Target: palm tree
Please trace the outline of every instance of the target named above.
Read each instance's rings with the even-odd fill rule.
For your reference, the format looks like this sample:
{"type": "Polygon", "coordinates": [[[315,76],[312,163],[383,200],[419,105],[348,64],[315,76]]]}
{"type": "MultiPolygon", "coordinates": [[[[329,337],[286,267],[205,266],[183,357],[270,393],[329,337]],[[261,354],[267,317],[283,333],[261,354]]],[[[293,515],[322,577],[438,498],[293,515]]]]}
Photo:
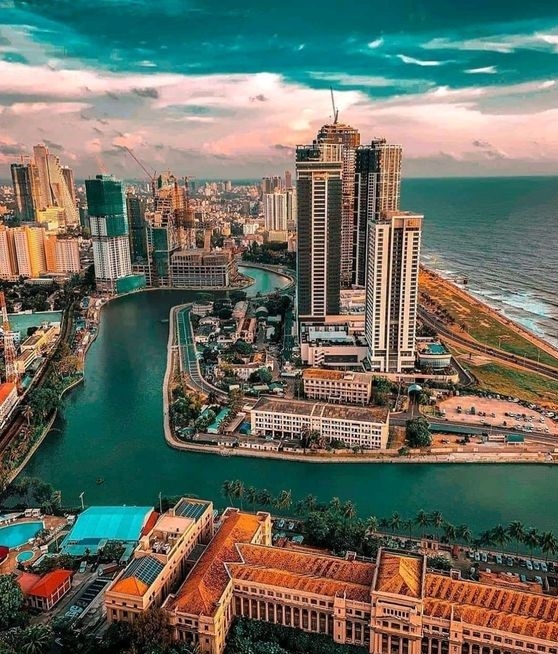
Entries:
{"type": "Polygon", "coordinates": [[[448,544],[453,544],[457,538],[457,530],[455,526],[451,524],[446,522],[443,526],[442,531],[443,529],[443,536],[448,544]]]}
{"type": "Polygon", "coordinates": [[[258,504],[262,506],[270,506],[273,501],[272,495],[269,490],[265,489],[261,489],[258,493],[258,504]]]}
{"type": "Polygon", "coordinates": [[[29,627],[23,632],[23,640],[20,651],[24,654],[42,654],[50,649],[52,634],[51,628],[46,625],[37,624],[29,627]]]}
{"type": "Polygon", "coordinates": [[[287,509],[291,506],[292,502],[292,497],[291,490],[282,490],[279,495],[276,499],[274,503],[277,509],[287,509]]]}
{"type": "Polygon", "coordinates": [[[500,546],[502,548],[508,543],[510,538],[507,529],[501,525],[497,525],[492,531],[492,536],[493,542],[500,546]]]}
{"type": "Polygon", "coordinates": [[[540,542],[540,536],[535,528],[530,528],[525,534],[523,542],[528,548],[532,557],[532,553],[533,555],[533,550],[539,546],[540,542]]]}
{"type": "Polygon", "coordinates": [[[457,532],[458,538],[467,544],[471,542],[473,536],[471,530],[467,525],[463,524],[457,528],[457,532]]]}
{"type": "Polygon", "coordinates": [[[384,532],[388,529],[390,525],[390,520],[387,518],[383,517],[379,519],[378,524],[378,529],[383,532],[384,532]]]}
{"type": "Polygon", "coordinates": [[[348,521],[350,523],[356,514],[356,508],[353,502],[349,500],[343,504],[342,509],[343,514],[348,521]]]}
{"type": "Polygon", "coordinates": [[[249,502],[252,508],[253,512],[256,504],[258,500],[258,492],[256,488],[252,486],[251,486],[245,489],[246,500],[249,502]]]}
{"type": "Polygon", "coordinates": [[[412,538],[412,534],[414,523],[415,522],[411,519],[406,519],[401,522],[401,528],[404,529],[408,530],[409,538],[410,541],[412,538]]]}
{"type": "Polygon", "coordinates": [[[367,519],[366,526],[366,530],[367,534],[371,534],[377,532],[378,528],[378,520],[375,516],[371,516],[367,519]]]}
{"type": "Polygon", "coordinates": [[[305,507],[308,512],[311,512],[315,510],[317,506],[317,497],[311,494],[308,494],[304,500],[303,500],[305,507]]]}
{"type": "Polygon", "coordinates": [[[516,556],[519,552],[520,544],[523,543],[525,536],[525,528],[523,524],[519,521],[512,521],[507,528],[507,532],[511,539],[515,541],[517,546],[516,549],[516,556]]]}
{"type": "Polygon", "coordinates": [[[549,560],[548,559],[549,554],[555,554],[558,550],[558,541],[552,532],[543,532],[539,538],[539,544],[542,551],[545,555],[545,560],[549,560]]]}
{"type": "Polygon", "coordinates": [[[480,533],[477,543],[481,546],[489,547],[495,543],[493,530],[486,530],[480,533]]]}
{"type": "Polygon", "coordinates": [[[429,517],[429,522],[435,529],[439,530],[444,526],[445,522],[443,516],[440,511],[436,511],[431,513],[429,517]]]}
{"type": "Polygon", "coordinates": [[[228,499],[230,505],[234,507],[233,496],[234,486],[234,482],[230,480],[225,480],[222,485],[221,489],[221,493],[224,497],[228,499]]]}
{"type": "Polygon", "coordinates": [[[339,498],[338,497],[334,497],[330,500],[329,507],[330,509],[337,513],[340,512],[341,508],[341,502],[339,498]]]}
{"type": "Polygon", "coordinates": [[[389,521],[389,524],[395,534],[395,531],[399,530],[401,526],[401,518],[399,513],[398,512],[394,512],[391,517],[389,521]]]}
{"type": "Polygon", "coordinates": [[[29,405],[25,405],[22,410],[22,416],[26,419],[28,428],[30,425],[31,419],[33,416],[33,410],[31,406],[29,405]]]}
{"type": "Polygon", "coordinates": [[[424,537],[424,532],[425,528],[429,525],[429,519],[428,515],[424,510],[420,510],[417,514],[414,520],[415,524],[420,527],[421,531],[421,536],[424,537]]]}
{"type": "Polygon", "coordinates": [[[236,480],[233,482],[232,493],[233,497],[240,500],[240,508],[242,509],[243,504],[243,500],[245,492],[245,488],[244,483],[240,480],[236,480]]]}

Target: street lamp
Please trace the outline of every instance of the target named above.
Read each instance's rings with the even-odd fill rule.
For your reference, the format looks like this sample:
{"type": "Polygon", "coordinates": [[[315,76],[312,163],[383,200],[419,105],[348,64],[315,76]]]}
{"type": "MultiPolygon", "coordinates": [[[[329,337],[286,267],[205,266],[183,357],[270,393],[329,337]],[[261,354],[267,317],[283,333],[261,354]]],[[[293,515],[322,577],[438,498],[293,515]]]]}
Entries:
{"type": "Polygon", "coordinates": [[[84,502],[83,500],[84,492],[81,492],[79,496],[79,498],[81,502],[81,509],[84,510],[84,502]]]}

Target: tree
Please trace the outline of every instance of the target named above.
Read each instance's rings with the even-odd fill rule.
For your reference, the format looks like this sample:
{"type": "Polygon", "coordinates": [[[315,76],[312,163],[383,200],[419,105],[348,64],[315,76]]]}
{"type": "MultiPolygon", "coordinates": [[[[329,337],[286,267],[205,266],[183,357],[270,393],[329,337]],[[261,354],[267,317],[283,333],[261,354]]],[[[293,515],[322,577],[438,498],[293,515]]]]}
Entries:
{"type": "Polygon", "coordinates": [[[311,494],[308,494],[304,500],[304,504],[307,511],[310,512],[316,509],[317,505],[317,497],[311,494]]]}
{"type": "Polygon", "coordinates": [[[267,367],[263,367],[258,370],[259,380],[264,384],[269,384],[272,380],[273,377],[271,372],[267,367]]]}
{"type": "Polygon", "coordinates": [[[269,490],[265,489],[258,490],[258,504],[262,506],[270,506],[273,502],[273,497],[269,490]]]}
{"type": "Polygon", "coordinates": [[[406,519],[401,522],[401,528],[408,531],[409,539],[413,538],[412,537],[412,533],[413,531],[414,521],[411,519],[406,519]]]}
{"type": "Polygon", "coordinates": [[[258,492],[256,488],[252,486],[251,486],[245,489],[245,495],[247,500],[250,504],[252,508],[252,512],[254,510],[255,506],[258,501],[258,492]]]}
{"type": "Polygon", "coordinates": [[[275,504],[276,508],[282,510],[286,510],[291,507],[292,501],[292,495],[290,490],[282,490],[277,498],[276,497],[275,504]]]}
{"type": "Polygon", "coordinates": [[[547,531],[542,533],[539,538],[539,544],[542,551],[545,555],[546,560],[548,560],[548,556],[555,554],[558,550],[558,541],[552,532],[547,531]]]}
{"type": "Polygon", "coordinates": [[[445,522],[442,514],[438,511],[433,511],[429,516],[429,522],[435,529],[440,530],[444,526],[445,522]]]}
{"type": "Polygon", "coordinates": [[[472,539],[472,533],[468,525],[462,524],[464,525],[460,525],[457,529],[457,534],[459,539],[468,544],[472,539]]]}
{"type": "Polygon", "coordinates": [[[23,594],[14,577],[7,575],[0,575],[0,632],[23,624],[25,620],[25,615],[22,611],[23,601],[23,594]]]}
{"type": "Polygon", "coordinates": [[[242,509],[244,495],[245,493],[245,488],[244,483],[240,480],[234,480],[232,487],[232,496],[236,499],[240,500],[240,505],[242,509]]]}
{"type": "Polygon", "coordinates": [[[420,527],[421,531],[421,536],[424,537],[425,533],[425,529],[430,523],[428,514],[424,510],[420,510],[417,514],[415,518],[415,524],[420,527]]]}
{"type": "Polygon", "coordinates": [[[398,512],[394,512],[390,518],[389,523],[391,528],[394,533],[400,529],[401,525],[401,517],[399,513],[398,512]]]}
{"type": "Polygon", "coordinates": [[[234,481],[229,480],[225,480],[222,485],[221,489],[221,493],[224,497],[228,499],[230,506],[234,506],[233,498],[234,486],[234,481]]]}
{"type": "Polygon", "coordinates": [[[59,361],[56,365],[56,370],[58,374],[62,377],[70,376],[81,370],[82,366],[82,361],[78,356],[72,355],[68,355],[59,361]]]}
{"type": "Polygon", "coordinates": [[[343,514],[350,523],[356,515],[356,508],[353,502],[348,500],[342,505],[342,510],[343,514]]]}
{"type": "Polygon", "coordinates": [[[516,554],[520,553],[519,552],[520,544],[523,543],[525,536],[525,528],[523,524],[519,521],[512,521],[507,528],[507,532],[510,538],[516,542],[516,554]]]}
{"type": "Polygon", "coordinates": [[[450,523],[444,522],[442,529],[444,538],[447,543],[451,544],[456,541],[458,532],[455,526],[450,523]]]}
{"type": "Polygon", "coordinates": [[[131,625],[131,638],[132,642],[140,652],[146,651],[148,652],[155,651],[162,646],[170,645],[171,639],[171,632],[168,623],[166,613],[159,608],[145,610],[139,614],[131,625]]]}
{"type": "Polygon", "coordinates": [[[60,399],[58,394],[54,389],[44,386],[34,390],[30,394],[29,404],[35,416],[41,421],[45,419],[53,410],[57,410],[60,406],[60,399]]]}
{"type": "Polygon", "coordinates": [[[501,547],[504,547],[508,543],[510,538],[507,529],[501,525],[497,525],[492,531],[492,537],[494,542],[501,547]]]}
{"type": "Polygon", "coordinates": [[[26,420],[28,428],[30,425],[31,420],[33,416],[33,410],[31,406],[27,404],[22,409],[22,415],[26,420]]]}
{"type": "Polygon", "coordinates": [[[427,420],[424,417],[420,416],[419,417],[406,421],[406,440],[411,448],[421,448],[430,446],[432,442],[432,438],[427,420]]]}
{"type": "Polygon", "coordinates": [[[50,650],[52,643],[52,630],[48,625],[36,624],[24,629],[20,636],[20,651],[24,654],[42,654],[50,650]]]}
{"type": "Polygon", "coordinates": [[[531,528],[526,531],[525,536],[523,542],[528,548],[531,556],[532,556],[534,550],[539,546],[540,542],[540,536],[538,532],[535,528],[531,528]]]}
{"type": "Polygon", "coordinates": [[[366,529],[368,534],[374,534],[378,529],[378,520],[375,516],[371,516],[367,519],[366,524],[366,529]]]}

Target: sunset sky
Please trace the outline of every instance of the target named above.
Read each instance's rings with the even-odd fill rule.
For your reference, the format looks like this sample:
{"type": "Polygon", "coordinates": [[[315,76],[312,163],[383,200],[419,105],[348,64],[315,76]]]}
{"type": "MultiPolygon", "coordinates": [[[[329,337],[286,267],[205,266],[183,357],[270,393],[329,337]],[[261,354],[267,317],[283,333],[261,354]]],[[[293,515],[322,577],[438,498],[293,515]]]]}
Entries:
{"type": "Polygon", "coordinates": [[[141,177],[141,171],[121,147],[130,146],[149,168],[205,177],[247,178],[293,168],[293,146],[311,141],[320,125],[332,118],[329,87],[333,85],[341,120],[359,128],[365,141],[377,135],[404,146],[406,176],[558,174],[558,5],[555,0],[516,1],[512,0],[307,0],[271,2],[248,0],[28,0],[0,0],[0,178],[9,177],[8,164],[31,151],[33,144],[43,141],[81,176],[97,173],[101,165],[118,176],[141,177]]]}

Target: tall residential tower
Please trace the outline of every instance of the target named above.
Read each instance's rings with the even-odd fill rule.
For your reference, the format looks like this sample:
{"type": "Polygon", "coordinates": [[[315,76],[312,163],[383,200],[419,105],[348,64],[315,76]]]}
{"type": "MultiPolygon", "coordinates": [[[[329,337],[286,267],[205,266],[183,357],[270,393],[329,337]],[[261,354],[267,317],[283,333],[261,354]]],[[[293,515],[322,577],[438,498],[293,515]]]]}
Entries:
{"type": "Polygon", "coordinates": [[[297,270],[297,301],[299,322],[324,322],[326,315],[339,315],[340,305],[341,238],[343,146],[339,144],[315,143],[313,145],[296,147],[296,160],[298,219],[297,270]]]}

